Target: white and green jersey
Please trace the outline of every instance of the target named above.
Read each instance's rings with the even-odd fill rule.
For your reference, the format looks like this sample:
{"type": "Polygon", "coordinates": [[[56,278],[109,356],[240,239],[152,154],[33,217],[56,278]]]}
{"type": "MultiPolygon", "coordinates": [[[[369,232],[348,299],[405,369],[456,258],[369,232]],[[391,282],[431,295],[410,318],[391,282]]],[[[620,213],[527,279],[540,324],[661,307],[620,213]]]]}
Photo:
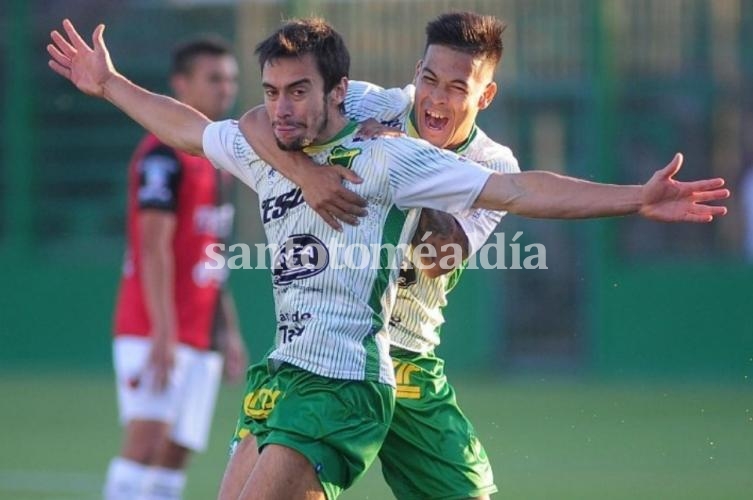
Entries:
{"type": "MultiPolygon", "coordinates": [[[[433,279],[429,278],[419,270],[405,265],[400,277],[396,301],[389,324],[389,331],[392,344],[411,351],[424,353],[432,351],[440,342],[439,330],[444,321],[442,310],[447,304],[446,295],[457,282],[462,268],[433,279]]],[[[385,89],[367,82],[350,81],[346,98],[346,113],[352,120],[361,121],[372,118],[392,127],[400,128],[412,137],[419,137],[412,116],[415,86],[409,85],[404,88],[385,89]]],[[[493,141],[479,128],[474,126],[467,140],[454,151],[492,170],[503,173],[519,172],[518,162],[510,149],[493,141]]],[[[479,250],[495,229],[505,213],[480,209],[470,209],[453,214],[468,237],[470,255],[479,250]]]]}
{"type": "Polygon", "coordinates": [[[242,135],[236,121],[211,123],[204,131],[203,151],[217,168],[227,170],[258,193],[261,216],[269,244],[279,246],[272,259],[272,276],[278,328],[275,347],[269,358],[276,363],[287,362],[308,371],[330,378],[377,381],[394,385],[394,375],[389,353],[389,339],[384,329],[385,318],[389,318],[394,301],[396,280],[403,254],[398,245],[407,243],[415,229],[419,211],[408,209],[420,206],[455,212],[470,208],[493,172],[458,156],[406,137],[361,140],[354,135],[358,124],[352,121],[329,143],[305,149],[315,162],[322,164],[338,164],[351,169],[364,179],[363,183],[348,187],[368,201],[368,214],[356,227],[348,226],[341,232],[334,231],[304,202],[300,188],[260,160],[242,135]],[[399,248],[391,256],[386,244],[399,248]]]}

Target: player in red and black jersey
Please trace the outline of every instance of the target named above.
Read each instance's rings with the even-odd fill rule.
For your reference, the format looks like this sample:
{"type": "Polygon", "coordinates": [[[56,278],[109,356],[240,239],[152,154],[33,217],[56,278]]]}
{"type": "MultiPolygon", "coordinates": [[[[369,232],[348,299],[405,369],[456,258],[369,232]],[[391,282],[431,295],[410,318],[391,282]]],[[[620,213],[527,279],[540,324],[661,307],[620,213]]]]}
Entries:
{"type": "MultiPolygon", "coordinates": [[[[230,180],[204,158],[192,156],[164,145],[150,133],[138,145],[129,167],[128,188],[127,247],[115,318],[114,358],[121,423],[125,424],[125,437],[120,455],[111,461],[105,487],[105,499],[180,499],[185,481],[185,470],[190,452],[204,450],[224,365],[229,378],[241,378],[248,363],[231,296],[223,290],[227,269],[206,269],[206,248],[228,236],[232,226],[233,207],[226,201],[230,180]]],[[[237,91],[237,63],[226,43],[209,38],[192,41],[178,48],[174,54],[171,81],[177,99],[192,106],[214,119],[222,117],[232,105],[237,91]]]]}

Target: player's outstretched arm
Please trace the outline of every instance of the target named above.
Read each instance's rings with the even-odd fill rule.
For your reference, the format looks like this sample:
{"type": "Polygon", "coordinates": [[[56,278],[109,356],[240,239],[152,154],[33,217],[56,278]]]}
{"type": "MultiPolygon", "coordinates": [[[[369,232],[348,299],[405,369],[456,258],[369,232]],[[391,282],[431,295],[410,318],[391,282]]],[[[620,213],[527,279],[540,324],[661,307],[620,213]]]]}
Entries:
{"type": "Polygon", "coordinates": [[[66,18],[63,22],[63,29],[68,38],[56,30],[51,32],[52,43],[46,46],[51,59],[48,64],[52,70],[71,81],[77,88],[86,94],[106,99],[112,103],[145,128],[153,133],[166,144],[192,154],[202,154],[202,138],[204,129],[210,122],[207,117],[196,110],[170,97],[150,92],[136,85],[117,72],[112,62],[103,37],[105,27],[102,23],[96,27],[93,33],[91,47],[84,41],[70,21],[66,18]]]}
{"type": "Polygon", "coordinates": [[[538,218],[576,219],[627,215],[637,213],[652,220],[668,222],[711,222],[715,216],[726,215],[726,207],[707,204],[711,202],[728,198],[730,194],[728,190],[722,188],[725,180],[718,178],[689,182],[678,181],[673,178],[680,170],[684,158],[678,153],[666,167],[656,172],[646,184],[633,186],[596,183],[543,171],[530,171],[517,174],[493,174],[476,200],[475,206],[496,210],[505,210],[523,216],[538,218]]]}
{"type": "Polygon", "coordinates": [[[338,220],[351,225],[358,225],[358,217],[366,215],[366,200],[342,186],[343,180],[358,184],[363,180],[351,170],[338,166],[331,166],[324,168],[314,162],[306,155],[300,152],[282,151],[277,145],[266,109],[260,105],[244,114],[239,123],[240,130],[259,157],[301,188],[304,200],[313,209],[334,229],[341,231],[342,227],[338,220]]]}

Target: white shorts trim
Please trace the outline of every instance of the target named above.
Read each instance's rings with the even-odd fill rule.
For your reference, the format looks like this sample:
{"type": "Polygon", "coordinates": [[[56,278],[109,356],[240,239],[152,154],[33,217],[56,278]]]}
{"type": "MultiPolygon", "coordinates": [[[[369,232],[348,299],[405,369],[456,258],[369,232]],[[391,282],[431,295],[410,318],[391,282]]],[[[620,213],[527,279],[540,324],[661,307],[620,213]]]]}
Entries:
{"type": "Polygon", "coordinates": [[[113,354],[120,422],[124,425],[132,420],[156,420],[171,424],[171,438],[175,443],[195,451],[203,451],[206,447],[213,414],[222,375],[222,355],[212,351],[201,351],[179,343],[175,355],[175,365],[170,375],[167,388],[160,392],[155,392],[152,382],[152,375],[144,371],[151,347],[151,338],[121,335],[115,338],[113,345],[113,354]]]}

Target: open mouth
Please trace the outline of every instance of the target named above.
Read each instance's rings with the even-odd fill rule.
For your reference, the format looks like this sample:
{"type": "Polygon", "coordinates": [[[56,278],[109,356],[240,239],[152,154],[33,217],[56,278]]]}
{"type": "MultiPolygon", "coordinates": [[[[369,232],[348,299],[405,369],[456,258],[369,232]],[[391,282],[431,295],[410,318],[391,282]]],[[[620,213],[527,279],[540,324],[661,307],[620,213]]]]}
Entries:
{"type": "Polygon", "coordinates": [[[424,122],[426,126],[429,130],[436,131],[442,131],[449,122],[449,118],[442,115],[442,114],[432,111],[426,111],[424,114],[424,122]]]}

